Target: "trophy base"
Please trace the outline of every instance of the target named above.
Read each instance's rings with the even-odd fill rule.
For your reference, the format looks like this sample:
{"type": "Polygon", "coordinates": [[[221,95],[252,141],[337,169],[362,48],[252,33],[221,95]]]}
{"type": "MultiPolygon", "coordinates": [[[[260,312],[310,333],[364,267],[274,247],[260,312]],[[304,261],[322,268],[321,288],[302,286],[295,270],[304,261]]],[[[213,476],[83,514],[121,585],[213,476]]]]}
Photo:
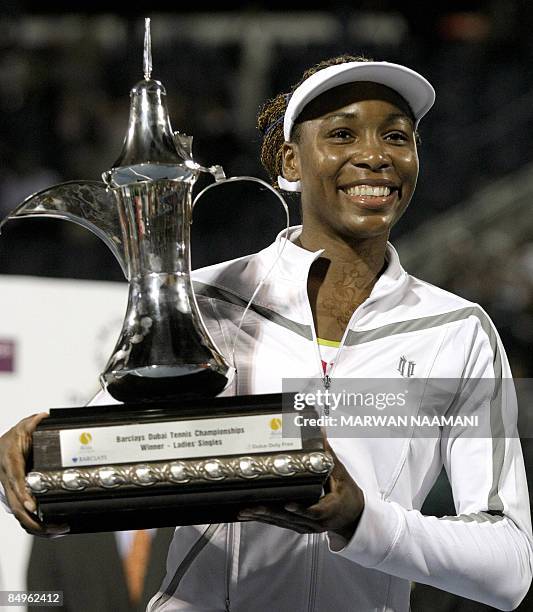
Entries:
{"type": "MultiPolygon", "coordinates": [[[[39,516],[44,523],[69,525],[71,533],[82,533],[237,521],[238,510],[259,504],[281,507],[289,501],[311,506],[322,494],[324,482],[333,466],[330,456],[325,452],[320,428],[315,426],[284,428],[283,394],[260,395],[197,399],[177,402],[61,409],[51,409],[49,417],[41,422],[33,436],[33,467],[26,480],[37,500],[39,516]]],[[[298,414],[304,417],[317,416],[314,411],[307,409],[298,414]]]]}
{"type": "Polygon", "coordinates": [[[315,503],[323,492],[321,483],[303,484],[264,488],[255,487],[241,491],[232,491],[230,500],[226,492],[207,492],[182,494],[169,492],[165,494],[106,499],[104,508],[101,500],[40,500],[39,505],[39,515],[42,521],[48,524],[68,524],[71,534],[138,529],[170,526],[236,522],[239,510],[261,503],[280,508],[289,501],[303,504],[305,506],[315,503]]]}

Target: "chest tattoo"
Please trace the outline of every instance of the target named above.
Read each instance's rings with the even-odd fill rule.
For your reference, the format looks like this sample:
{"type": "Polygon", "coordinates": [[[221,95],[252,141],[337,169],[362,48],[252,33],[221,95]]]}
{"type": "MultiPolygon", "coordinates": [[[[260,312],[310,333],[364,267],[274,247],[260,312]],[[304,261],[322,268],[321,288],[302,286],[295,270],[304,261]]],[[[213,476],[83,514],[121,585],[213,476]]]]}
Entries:
{"type": "Polygon", "coordinates": [[[318,316],[336,327],[343,332],[356,308],[370,295],[374,282],[368,285],[368,269],[364,266],[355,267],[345,266],[337,278],[323,290],[319,292],[317,304],[318,316]]]}

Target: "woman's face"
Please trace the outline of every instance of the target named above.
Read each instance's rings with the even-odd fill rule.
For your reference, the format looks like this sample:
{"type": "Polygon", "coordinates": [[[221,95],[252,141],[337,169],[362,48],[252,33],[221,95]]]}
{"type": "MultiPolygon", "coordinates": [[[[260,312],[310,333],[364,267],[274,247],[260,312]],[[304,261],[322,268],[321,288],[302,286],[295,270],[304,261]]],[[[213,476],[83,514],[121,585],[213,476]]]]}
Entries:
{"type": "Polygon", "coordinates": [[[325,234],[350,240],[375,237],[386,234],[407,208],[414,191],[418,174],[418,160],[413,123],[410,112],[403,98],[387,87],[373,83],[354,83],[336,87],[313,100],[300,115],[293,142],[284,144],[283,164],[285,177],[291,180],[300,180],[304,230],[317,236],[325,234]]]}

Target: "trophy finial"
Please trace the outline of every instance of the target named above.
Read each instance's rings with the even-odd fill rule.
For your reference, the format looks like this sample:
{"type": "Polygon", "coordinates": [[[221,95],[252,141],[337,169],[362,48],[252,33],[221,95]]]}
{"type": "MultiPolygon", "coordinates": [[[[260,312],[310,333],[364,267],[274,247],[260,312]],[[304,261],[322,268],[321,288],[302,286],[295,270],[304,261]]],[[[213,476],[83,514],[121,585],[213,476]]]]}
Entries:
{"type": "Polygon", "coordinates": [[[145,18],[145,29],[144,44],[143,67],[144,77],[147,81],[151,78],[152,66],[152,54],[151,43],[150,18],[145,18]]]}
{"type": "Polygon", "coordinates": [[[162,83],[151,78],[152,62],[150,18],[145,18],[145,28],[143,61],[144,79],[136,84],[130,92],[130,114],[127,132],[119,158],[113,163],[113,168],[135,166],[141,164],[183,164],[188,157],[177,146],[172,128],[166,103],[166,92],[162,83]]]}

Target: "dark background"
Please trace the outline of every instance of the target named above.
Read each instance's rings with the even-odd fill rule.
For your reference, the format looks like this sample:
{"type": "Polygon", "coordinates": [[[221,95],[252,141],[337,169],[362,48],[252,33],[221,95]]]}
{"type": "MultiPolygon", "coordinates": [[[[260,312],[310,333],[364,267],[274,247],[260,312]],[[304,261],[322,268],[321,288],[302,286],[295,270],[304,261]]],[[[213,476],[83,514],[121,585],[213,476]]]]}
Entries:
{"type": "MultiPolygon", "coordinates": [[[[258,160],[260,136],[253,126],[260,103],[298,80],[304,68],[324,58],[346,52],[404,63],[425,75],[436,87],[437,103],[421,124],[421,171],[417,190],[409,210],[393,232],[393,242],[405,246],[400,254],[411,272],[483,304],[498,325],[517,375],[529,376],[533,368],[529,345],[533,337],[533,280],[532,213],[527,207],[518,213],[512,202],[501,203],[501,213],[482,228],[471,222],[459,243],[448,244],[450,225],[431,230],[427,223],[467,209],[471,200],[503,178],[523,190],[524,174],[533,160],[533,74],[532,3],[520,0],[502,2],[447,2],[419,8],[413,2],[328,3],[329,10],[311,5],[306,11],[296,10],[296,3],[225,3],[223,8],[171,8],[169,3],[150,3],[155,77],[165,84],[174,129],[194,135],[194,159],[205,164],[220,163],[229,175],[246,174],[267,178],[258,160]],[[440,241],[433,252],[421,254],[419,245],[428,235],[440,241]],[[440,264],[440,274],[427,269],[428,256],[440,264]]],[[[128,117],[130,87],[142,77],[143,12],[123,3],[105,11],[101,3],[76,3],[76,13],[66,2],[43,8],[38,2],[5,2],[0,28],[0,215],[5,215],[29,194],[63,180],[98,179],[119,155],[128,117]]],[[[0,272],[120,281],[122,274],[105,247],[73,224],[29,220],[7,224],[0,247],[0,272]]],[[[195,268],[252,252],[268,244],[283,226],[283,214],[275,199],[254,186],[240,186],[211,191],[195,212],[192,249],[195,268]]],[[[289,196],[292,223],[298,221],[298,199],[289,196]]]]}

